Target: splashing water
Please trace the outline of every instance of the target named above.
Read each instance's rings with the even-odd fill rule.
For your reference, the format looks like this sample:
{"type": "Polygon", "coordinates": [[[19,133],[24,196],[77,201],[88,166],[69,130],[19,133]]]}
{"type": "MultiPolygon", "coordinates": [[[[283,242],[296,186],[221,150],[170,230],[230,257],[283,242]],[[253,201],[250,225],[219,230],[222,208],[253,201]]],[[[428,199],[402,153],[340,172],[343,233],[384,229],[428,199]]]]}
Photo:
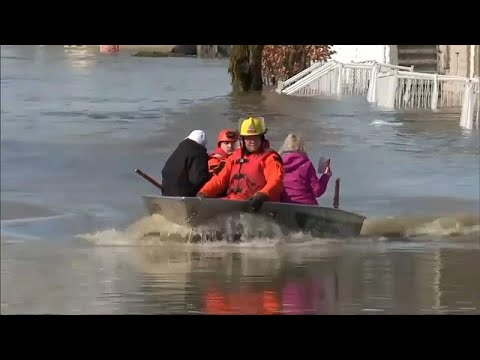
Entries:
{"type": "MultiPolygon", "coordinates": [[[[262,216],[249,214],[220,215],[200,226],[194,227],[182,226],[166,220],[162,215],[156,214],[142,218],[123,231],[112,229],[101,231],[91,234],[82,234],[77,236],[98,245],[120,245],[124,246],[145,245],[156,245],[163,241],[196,242],[202,243],[214,241],[219,242],[247,242],[252,245],[277,244],[283,237],[283,232],[279,225],[266,219],[262,216]]],[[[292,236],[293,240],[302,241],[302,235],[292,236]]]]}
{"type": "MultiPolygon", "coordinates": [[[[142,218],[123,230],[110,229],[89,234],[81,234],[76,236],[99,246],[153,246],[160,245],[166,242],[176,242],[202,246],[208,246],[212,249],[220,250],[231,247],[234,242],[236,247],[263,248],[275,247],[284,244],[291,246],[320,246],[341,240],[330,238],[319,238],[300,232],[287,233],[282,230],[281,226],[259,215],[247,214],[221,215],[200,226],[194,228],[173,223],[158,214],[142,218]]],[[[428,216],[379,218],[366,219],[361,232],[361,241],[386,241],[392,238],[415,239],[425,238],[430,239],[465,237],[478,238],[480,234],[480,222],[478,214],[467,213],[438,216],[428,216]]]]}
{"type": "Polygon", "coordinates": [[[480,219],[479,214],[454,214],[439,216],[398,217],[374,219],[367,219],[364,224],[361,233],[362,236],[400,237],[417,238],[428,236],[429,238],[450,237],[456,237],[464,235],[471,236],[475,239],[480,235],[480,219]]]}
{"type": "Polygon", "coordinates": [[[379,126],[383,125],[390,126],[402,126],[404,122],[388,121],[378,119],[374,119],[370,124],[370,125],[379,126]]]}

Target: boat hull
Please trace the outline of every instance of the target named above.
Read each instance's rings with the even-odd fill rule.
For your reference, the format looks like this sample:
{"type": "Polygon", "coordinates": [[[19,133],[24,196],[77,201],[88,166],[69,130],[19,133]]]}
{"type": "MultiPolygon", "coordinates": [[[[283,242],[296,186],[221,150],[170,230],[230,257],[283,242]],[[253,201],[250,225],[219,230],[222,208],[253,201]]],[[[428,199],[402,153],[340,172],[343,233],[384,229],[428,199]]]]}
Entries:
{"type": "Polygon", "coordinates": [[[316,237],[345,237],[358,236],[361,231],[365,217],[354,213],[338,209],[311,205],[304,205],[273,202],[265,202],[259,211],[255,213],[250,209],[248,201],[243,201],[212,198],[184,197],[152,196],[142,196],[149,214],[160,214],[169,221],[179,225],[193,228],[210,222],[220,215],[229,215],[232,221],[247,213],[265,217],[279,225],[284,234],[301,231],[316,237]]]}

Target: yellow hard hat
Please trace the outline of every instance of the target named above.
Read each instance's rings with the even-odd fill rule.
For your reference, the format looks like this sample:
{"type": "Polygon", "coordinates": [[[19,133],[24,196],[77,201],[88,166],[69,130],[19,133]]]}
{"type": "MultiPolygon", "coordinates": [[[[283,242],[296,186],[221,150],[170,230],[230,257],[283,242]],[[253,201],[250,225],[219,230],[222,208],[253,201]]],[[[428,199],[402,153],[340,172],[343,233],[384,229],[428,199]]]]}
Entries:
{"type": "Polygon", "coordinates": [[[267,129],[265,125],[265,122],[263,117],[248,117],[248,118],[241,120],[240,133],[241,136],[246,136],[261,135],[266,133],[267,129]]]}

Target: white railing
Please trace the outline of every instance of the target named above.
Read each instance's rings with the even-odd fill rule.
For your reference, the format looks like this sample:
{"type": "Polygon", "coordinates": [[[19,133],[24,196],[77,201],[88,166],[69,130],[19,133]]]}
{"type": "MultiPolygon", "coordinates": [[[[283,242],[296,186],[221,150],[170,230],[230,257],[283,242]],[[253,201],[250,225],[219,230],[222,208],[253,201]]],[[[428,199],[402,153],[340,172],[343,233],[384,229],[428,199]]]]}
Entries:
{"type": "Polygon", "coordinates": [[[336,61],[332,61],[323,64],[319,63],[316,63],[311,66],[293,77],[283,82],[278,83],[277,91],[286,94],[290,94],[310,83],[314,79],[318,78],[318,77],[334,68],[337,63],[336,61]]]}
{"type": "Polygon", "coordinates": [[[369,100],[382,107],[408,109],[417,109],[428,108],[435,110],[439,108],[452,107],[462,107],[465,85],[469,80],[468,78],[413,72],[395,71],[379,74],[377,77],[375,87],[375,96],[369,100]]]}
{"type": "Polygon", "coordinates": [[[339,65],[335,62],[331,62],[326,64],[322,67],[314,71],[307,76],[288,87],[282,90],[282,93],[290,95],[298,95],[303,96],[337,94],[337,89],[339,65]]]}
{"type": "Polygon", "coordinates": [[[460,126],[472,129],[475,117],[477,128],[479,123],[480,91],[479,79],[415,72],[413,67],[400,66],[368,61],[357,63],[341,63],[337,61],[330,61],[320,66],[316,64],[279,85],[277,91],[287,95],[304,96],[337,95],[365,95],[368,101],[378,106],[393,109],[420,109],[457,108],[461,109],[460,126]]]}
{"type": "Polygon", "coordinates": [[[462,106],[461,115],[459,123],[460,126],[467,129],[473,129],[474,125],[474,120],[476,117],[476,125],[477,129],[479,128],[480,116],[480,82],[478,78],[476,79],[470,80],[466,83],[464,95],[464,100],[462,106]]]}
{"type": "Polygon", "coordinates": [[[321,67],[326,63],[322,62],[315,62],[315,63],[311,65],[311,66],[283,82],[279,81],[279,84],[278,89],[283,89],[291,85],[300,79],[306,76],[315,70],[321,67]]]}
{"type": "Polygon", "coordinates": [[[320,66],[314,65],[284,82],[279,84],[277,91],[288,95],[308,96],[325,95],[367,95],[373,71],[382,72],[392,69],[413,70],[413,67],[399,66],[375,62],[347,63],[341,63],[337,61],[330,61],[320,66]]]}

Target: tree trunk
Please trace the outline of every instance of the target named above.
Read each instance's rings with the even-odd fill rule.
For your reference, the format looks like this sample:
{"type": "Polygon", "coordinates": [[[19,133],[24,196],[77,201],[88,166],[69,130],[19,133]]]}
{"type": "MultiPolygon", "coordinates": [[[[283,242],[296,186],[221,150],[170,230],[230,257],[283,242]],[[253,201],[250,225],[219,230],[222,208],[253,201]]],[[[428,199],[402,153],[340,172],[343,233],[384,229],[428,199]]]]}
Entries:
{"type": "Polygon", "coordinates": [[[233,45],[230,60],[229,72],[231,75],[233,92],[261,91],[263,86],[262,81],[262,68],[261,64],[262,58],[262,54],[264,45],[233,45]]]}

